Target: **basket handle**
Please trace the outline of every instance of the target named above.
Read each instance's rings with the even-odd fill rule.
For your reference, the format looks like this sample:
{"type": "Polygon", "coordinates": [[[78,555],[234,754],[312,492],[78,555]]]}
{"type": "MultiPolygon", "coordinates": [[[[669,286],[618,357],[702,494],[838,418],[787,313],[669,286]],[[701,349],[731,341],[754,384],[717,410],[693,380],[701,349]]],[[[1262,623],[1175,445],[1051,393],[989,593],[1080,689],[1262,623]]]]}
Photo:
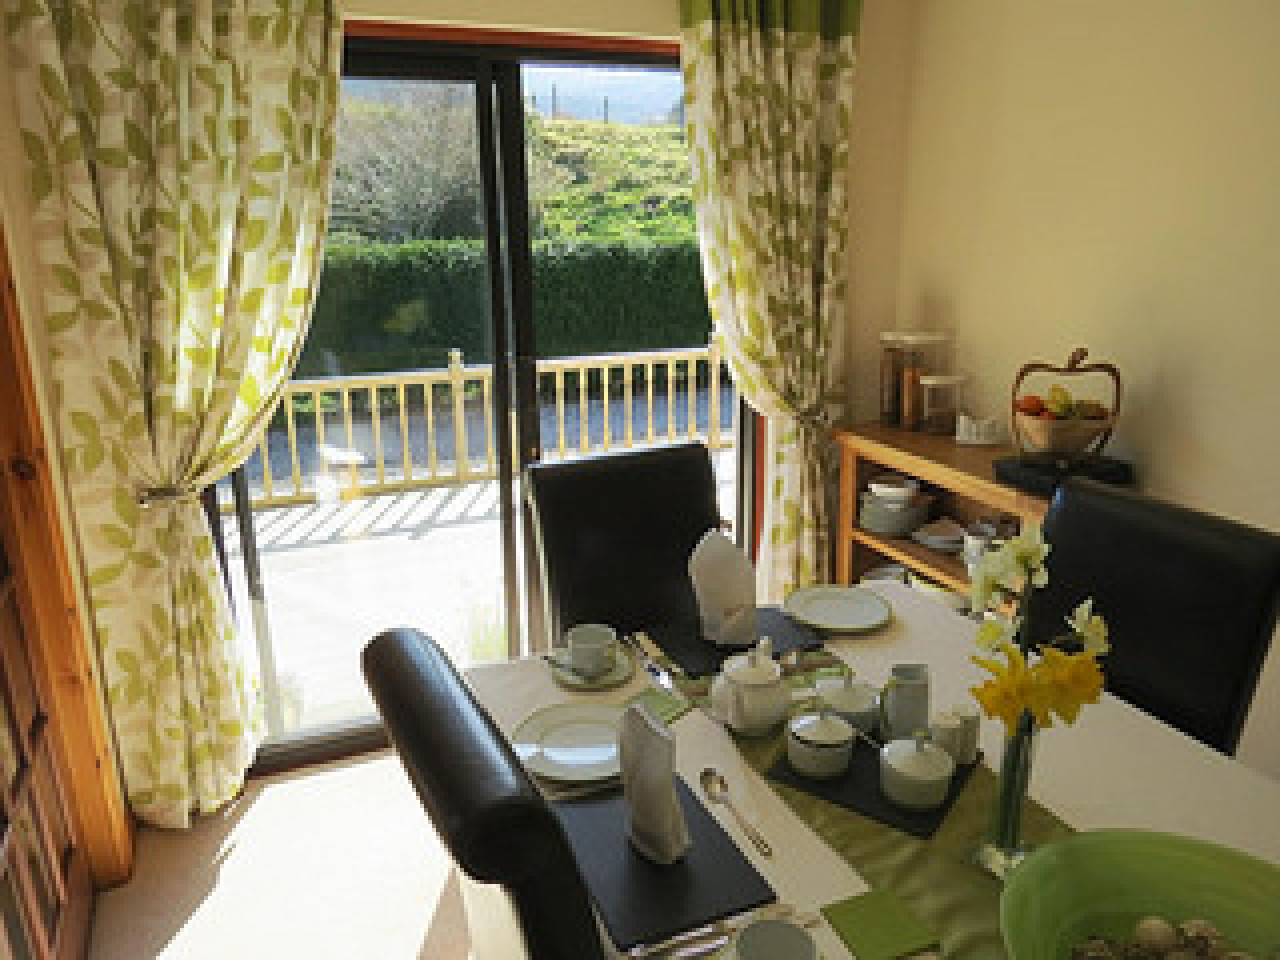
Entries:
{"type": "Polygon", "coordinates": [[[1111,415],[1112,424],[1095,438],[1092,454],[1099,454],[1112,434],[1115,421],[1118,417],[1122,394],[1122,385],[1119,371],[1114,364],[1107,362],[1084,363],[1089,353],[1086,347],[1077,347],[1070,354],[1065,366],[1059,366],[1039,361],[1034,361],[1023,365],[1016,376],[1011,389],[1011,433],[1019,452],[1026,449],[1016,415],[1016,406],[1021,384],[1029,374],[1041,372],[1068,376],[1099,372],[1108,374],[1112,380],[1113,396],[1111,415]]]}

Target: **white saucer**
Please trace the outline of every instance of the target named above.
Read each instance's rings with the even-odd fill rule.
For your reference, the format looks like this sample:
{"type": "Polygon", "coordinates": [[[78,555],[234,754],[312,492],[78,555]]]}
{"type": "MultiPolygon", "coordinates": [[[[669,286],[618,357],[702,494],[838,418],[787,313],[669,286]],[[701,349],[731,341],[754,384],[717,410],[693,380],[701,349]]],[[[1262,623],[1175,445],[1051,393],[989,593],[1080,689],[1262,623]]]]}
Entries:
{"type": "Polygon", "coordinates": [[[553,678],[559,684],[568,689],[578,691],[599,691],[611,689],[626,683],[634,673],[634,661],[626,651],[620,649],[616,652],[613,666],[603,674],[590,678],[584,676],[553,658],[564,653],[548,655],[546,659],[553,678]]]}

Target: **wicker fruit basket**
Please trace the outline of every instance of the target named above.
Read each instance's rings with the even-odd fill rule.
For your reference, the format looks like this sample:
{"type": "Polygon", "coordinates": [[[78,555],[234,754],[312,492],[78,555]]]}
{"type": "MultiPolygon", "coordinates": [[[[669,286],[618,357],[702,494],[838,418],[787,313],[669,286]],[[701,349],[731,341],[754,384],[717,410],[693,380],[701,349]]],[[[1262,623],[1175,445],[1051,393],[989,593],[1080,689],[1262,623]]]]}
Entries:
{"type": "Polygon", "coordinates": [[[1058,366],[1040,362],[1027,363],[1021,368],[1012,386],[1012,434],[1019,450],[1030,453],[1075,457],[1100,453],[1111,435],[1119,412],[1122,388],[1118,369],[1110,363],[1085,363],[1088,349],[1078,348],[1071,353],[1065,366],[1058,366]],[[1113,393],[1112,403],[1109,409],[1093,403],[1094,415],[1087,417],[1056,417],[1046,414],[1032,414],[1018,409],[1020,388],[1027,375],[1037,372],[1069,377],[1094,373],[1106,374],[1111,378],[1113,393]]]}
{"type": "Polygon", "coordinates": [[[1105,444],[1104,434],[1109,436],[1114,426],[1114,416],[1102,419],[1080,420],[1071,419],[1051,420],[1014,411],[1015,427],[1014,434],[1018,441],[1019,448],[1028,452],[1067,455],[1077,455],[1089,452],[1091,446],[1101,438],[1105,444]]]}

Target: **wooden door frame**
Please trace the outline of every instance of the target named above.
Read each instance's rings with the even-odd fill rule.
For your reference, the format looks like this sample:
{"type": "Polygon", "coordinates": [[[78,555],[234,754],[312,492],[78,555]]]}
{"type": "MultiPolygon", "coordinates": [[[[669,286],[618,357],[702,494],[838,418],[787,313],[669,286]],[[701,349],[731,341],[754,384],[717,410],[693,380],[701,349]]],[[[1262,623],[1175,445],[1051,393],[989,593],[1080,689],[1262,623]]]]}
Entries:
{"type": "Polygon", "coordinates": [[[54,464],[58,462],[51,438],[45,437],[3,229],[0,227],[0,412],[0,468],[6,475],[0,494],[6,497],[11,529],[3,530],[15,563],[23,573],[19,598],[31,640],[31,659],[38,691],[48,711],[55,760],[67,792],[76,837],[84,851],[96,888],[111,886],[127,880],[134,860],[133,828],[96,679],[90,645],[83,628],[71,557],[65,540],[55,487],[54,464]]]}

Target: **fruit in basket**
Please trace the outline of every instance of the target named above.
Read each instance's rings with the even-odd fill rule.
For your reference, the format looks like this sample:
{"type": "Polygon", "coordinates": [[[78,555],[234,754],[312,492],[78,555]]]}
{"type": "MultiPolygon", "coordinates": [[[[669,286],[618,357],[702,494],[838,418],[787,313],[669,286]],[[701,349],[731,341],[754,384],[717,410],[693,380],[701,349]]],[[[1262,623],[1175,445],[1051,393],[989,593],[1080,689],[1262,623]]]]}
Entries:
{"type": "Polygon", "coordinates": [[[1035,394],[1028,394],[1018,398],[1015,407],[1018,412],[1032,416],[1038,416],[1044,411],[1045,407],[1044,400],[1039,396],[1035,394]]]}
{"type": "Polygon", "coordinates": [[[1070,418],[1073,411],[1073,399],[1069,390],[1059,384],[1055,384],[1049,389],[1044,406],[1058,418],[1070,418]]]}
{"type": "Polygon", "coordinates": [[[1082,400],[1075,404],[1074,412],[1077,417],[1085,419],[1105,419],[1110,415],[1110,411],[1102,404],[1096,401],[1088,400],[1082,400]]]}

